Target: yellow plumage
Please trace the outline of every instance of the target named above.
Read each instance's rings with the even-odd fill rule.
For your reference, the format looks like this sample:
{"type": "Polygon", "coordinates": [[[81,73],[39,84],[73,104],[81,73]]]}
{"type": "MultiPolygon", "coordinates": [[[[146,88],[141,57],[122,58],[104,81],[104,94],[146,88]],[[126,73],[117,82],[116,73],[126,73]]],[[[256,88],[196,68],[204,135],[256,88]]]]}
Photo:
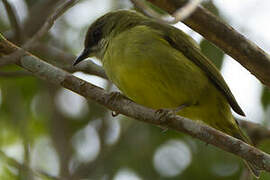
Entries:
{"type": "MultiPolygon", "coordinates": [[[[154,109],[175,109],[183,105],[189,105],[177,112],[178,115],[192,119],[192,120],[201,121],[217,129],[246,142],[250,143],[249,139],[244,135],[238,126],[231,113],[230,106],[240,115],[245,115],[236,101],[229,88],[219,72],[215,67],[200,51],[192,40],[186,34],[179,30],[168,25],[160,24],[141,15],[130,11],[115,11],[107,14],[97,20],[89,29],[85,41],[85,48],[82,54],[76,61],[77,63],[89,56],[97,56],[102,61],[105,71],[109,78],[124,94],[135,102],[154,109]]],[[[259,173],[250,163],[249,166],[257,177],[259,173]]]]}
{"type": "Polygon", "coordinates": [[[161,38],[159,33],[145,26],[137,26],[120,34],[112,39],[109,45],[102,61],[104,69],[109,77],[117,86],[122,92],[134,101],[138,103],[155,109],[166,108],[174,109],[183,104],[190,104],[190,106],[183,109],[178,112],[179,115],[195,120],[201,120],[214,127],[231,135],[236,134],[239,130],[231,114],[230,108],[225,98],[210,81],[202,70],[198,66],[188,59],[180,52],[170,46],[170,44],[161,38]],[[134,34],[141,34],[136,39],[132,38],[134,34]]]}

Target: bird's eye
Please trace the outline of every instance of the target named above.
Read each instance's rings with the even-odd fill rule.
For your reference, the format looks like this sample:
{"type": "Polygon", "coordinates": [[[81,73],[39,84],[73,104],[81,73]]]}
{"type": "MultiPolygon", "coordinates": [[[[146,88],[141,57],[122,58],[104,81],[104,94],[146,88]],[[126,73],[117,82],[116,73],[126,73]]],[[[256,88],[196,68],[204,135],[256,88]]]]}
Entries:
{"type": "Polygon", "coordinates": [[[100,29],[98,29],[94,31],[93,34],[93,40],[94,38],[97,42],[101,37],[101,33],[100,29]]]}

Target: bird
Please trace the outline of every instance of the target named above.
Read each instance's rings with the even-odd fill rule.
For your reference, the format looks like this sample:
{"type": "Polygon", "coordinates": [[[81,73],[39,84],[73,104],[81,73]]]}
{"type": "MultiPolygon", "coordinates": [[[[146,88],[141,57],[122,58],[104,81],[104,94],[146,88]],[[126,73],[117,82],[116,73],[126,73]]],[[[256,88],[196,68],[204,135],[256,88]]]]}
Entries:
{"type": "MultiPolygon", "coordinates": [[[[249,144],[252,144],[248,137],[242,131],[232,114],[231,108],[239,115],[246,116],[239,105],[218,69],[215,66],[207,57],[202,54],[198,45],[192,38],[182,31],[170,25],[156,21],[137,12],[130,10],[118,10],[107,13],[96,20],[89,28],[86,34],[84,44],[84,49],[74,62],[74,66],[88,57],[96,57],[100,60],[108,78],[119,88],[122,93],[133,101],[144,106],[158,110],[163,109],[169,109],[174,111],[177,115],[191,119],[195,121],[202,122],[216,129],[241,140],[249,144]]],[[[260,171],[251,162],[245,162],[254,176],[259,177],[260,171]]]]}

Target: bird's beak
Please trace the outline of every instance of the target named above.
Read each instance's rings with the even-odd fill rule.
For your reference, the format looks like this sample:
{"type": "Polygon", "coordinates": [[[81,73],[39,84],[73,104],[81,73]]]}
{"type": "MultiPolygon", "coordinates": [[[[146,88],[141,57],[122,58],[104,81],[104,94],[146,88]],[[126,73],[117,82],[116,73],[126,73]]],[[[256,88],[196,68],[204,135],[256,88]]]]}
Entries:
{"type": "Polygon", "coordinates": [[[85,48],[82,53],[78,56],[73,64],[73,66],[77,65],[78,63],[82,61],[88,57],[90,53],[90,49],[89,48],[85,48]]]}

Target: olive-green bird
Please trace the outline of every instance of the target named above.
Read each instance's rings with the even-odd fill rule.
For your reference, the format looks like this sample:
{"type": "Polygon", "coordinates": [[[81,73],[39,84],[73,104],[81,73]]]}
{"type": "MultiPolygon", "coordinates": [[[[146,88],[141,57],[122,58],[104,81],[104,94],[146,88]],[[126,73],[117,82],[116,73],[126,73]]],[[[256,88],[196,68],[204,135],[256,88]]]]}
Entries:
{"type": "MultiPolygon", "coordinates": [[[[85,47],[82,53],[76,60],[74,65],[88,57],[95,56],[100,59],[107,75],[112,82],[128,97],[137,103],[155,109],[178,109],[178,115],[194,120],[199,120],[221,131],[246,142],[250,143],[249,139],[241,131],[231,112],[230,107],[237,113],[244,116],[244,113],[236,101],[232,93],[218,70],[200,51],[197,44],[187,35],[183,32],[169,25],[159,23],[147,17],[132,11],[122,10],[111,12],[99,18],[90,26],[85,39],[85,47]]],[[[255,177],[259,177],[259,172],[252,164],[248,164],[255,177]]]]}

